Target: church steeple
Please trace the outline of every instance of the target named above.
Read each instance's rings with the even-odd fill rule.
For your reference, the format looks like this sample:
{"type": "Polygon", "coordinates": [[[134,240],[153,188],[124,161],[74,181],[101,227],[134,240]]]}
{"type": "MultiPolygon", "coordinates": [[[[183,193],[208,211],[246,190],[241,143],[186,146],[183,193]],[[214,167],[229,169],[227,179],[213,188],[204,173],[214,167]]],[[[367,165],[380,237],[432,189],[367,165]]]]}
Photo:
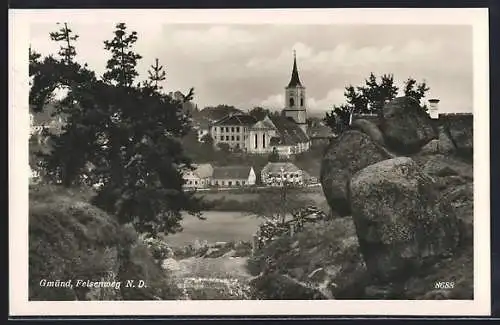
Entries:
{"type": "Polygon", "coordinates": [[[296,58],[296,53],[294,49],[294,59],[293,68],[292,72],[291,79],[288,85],[288,88],[297,87],[302,87],[302,84],[301,84],[298,72],[296,58]]]}

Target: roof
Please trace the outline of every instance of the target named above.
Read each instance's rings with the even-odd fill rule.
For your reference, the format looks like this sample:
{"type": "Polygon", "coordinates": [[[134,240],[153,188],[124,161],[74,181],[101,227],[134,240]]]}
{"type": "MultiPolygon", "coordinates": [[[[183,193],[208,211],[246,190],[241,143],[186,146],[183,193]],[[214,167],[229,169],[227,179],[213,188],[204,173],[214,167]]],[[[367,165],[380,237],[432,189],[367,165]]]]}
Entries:
{"type": "Polygon", "coordinates": [[[270,129],[275,130],[276,128],[276,127],[270,118],[266,114],[266,117],[258,122],[252,126],[252,129],[270,129]]]}
{"type": "Polygon", "coordinates": [[[211,164],[198,164],[200,165],[195,165],[196,169],[193,172],[194,174],[200,178],[207,178],[212,176],[213,172],[213,168],[211,164]]]}
{"type": "Polygon", "coordinates": [[[255,117],[249,115],[243,114],[232,114],[234,115],[229,115],[216,122],[213,124],[214,126],[227,125],[245,125],[249,126],[254,125],[257,121],[255,117]]]}
{"type": "Polygon", "coordinates": [[[217,121],[223,118],[232,113],[241,114],[243,114],[243,112],[231,106],[226,106],[220,105],[222,106],[212,107],[206,107],[199,111],[194,115],[193,114],[193,119],[198,120],[205,119],[209,121],[217,121]]]}
{"type": "Polygon", "coordinates": [[[334,135],[330,127],[317,123],[316,125],[309,128],[309,136],[312,138],[326,138],[331,137],[334,135]]]}
{"type": "Polygon", "coordinates": [[[287,87],[289,88],[292,87],[302,87],[299,76],[297,66],[295,54],[294,55],[294,60],[292,72],[291,79],[287,87]]]}
{"type": "Polygon", "coordinates": [[[295,122],[292,117],[278,116],[272,116],[270,118],[277,129],[279,134],[279,139],[275,139],[271,138],[273,143],[270,145],[295,145],[299,143],[304,143],[309,141],[308,137],[300,127],[295,122]]]}
{"type": "Polygon", "coordinates": [[[297,167],[297,166],[290,162],[270,162],[264,166],[261,172],[261,173],[270,174],[277,174],[281,173],[281,172],[283,168],[283,172],[296,172],[301,171],[301,169],[297,167]]]}
{"type": "Polygon", "coordinates": [[[213,176],[211,176],[215,179],[247,179],[249,176],[250,172],[252,168],[251,166],[222,166],[220,167],[215,167],[213,171],[213,176]]]}

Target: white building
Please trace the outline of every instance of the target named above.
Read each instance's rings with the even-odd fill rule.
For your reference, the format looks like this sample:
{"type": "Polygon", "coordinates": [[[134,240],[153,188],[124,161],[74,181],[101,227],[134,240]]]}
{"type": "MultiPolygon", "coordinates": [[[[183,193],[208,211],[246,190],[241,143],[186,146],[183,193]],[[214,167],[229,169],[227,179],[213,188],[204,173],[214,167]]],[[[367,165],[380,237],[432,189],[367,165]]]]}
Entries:
{"type": "Polygon", "coordinates": [[[215,167],[213,171],[212,180],[212,186],[221,187],[235,187],[248,186],[255,185],[256,181],[256,175],[253,167],[249,166],[224,166],[222,167],[215,167]]]}
{"type": "Polygon", "coordinates": [[[304,185],[306,173],[292,163],[288,162],[270,162],[262,169],[261,174],[261,179],[263,184],[270,186],[283,186],[284,183],[291,185],[304,185]]]}
{"type": "Polygon", "coordinates": [[[197,165],[193,165],[197,169],[190,171],[188,171],[182,176],[185,181],[184,188],[194,189],[199,188],[205,188],[209,186],[213,172],[213,168],[211,164],[201,164],[197,165]]]}

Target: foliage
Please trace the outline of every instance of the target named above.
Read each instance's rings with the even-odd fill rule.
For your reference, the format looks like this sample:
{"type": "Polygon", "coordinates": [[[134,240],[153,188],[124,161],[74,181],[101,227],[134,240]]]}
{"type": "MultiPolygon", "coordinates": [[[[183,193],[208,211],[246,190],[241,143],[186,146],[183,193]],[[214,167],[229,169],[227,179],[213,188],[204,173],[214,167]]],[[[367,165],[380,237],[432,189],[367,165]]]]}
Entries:
{"type": "MultiPolygon", "coordinates": [[[[370,72],[370,76],[365,80],[364,85],[356,87],[352,85],[346,86],[344,94],[347,103],[340,105],[334,105],[331,111],[326,113],[324,121],[335,133],[339,134],[348,128],[351,114],[372,114],[381,115],[384,104],[397,96],[399,88],[395,86],[393,74],[383,74],[378,81],[376,76],[370,72]]],[[[429,89],[428,85],[425,82],[419,83],[413,78],[408,78],[405,82],[404,95],[413,97],[419,101],[423,98],[429,89]]],[[[427,110],[426,105],[421,106],[427,110]]]]}
{"type": "Polygon", "coordinates": [[[412,78],[409,78],[405,81],[404,86],[404,95],[407,96],[415,98],[420,104],[423,109],[427,112],[428,110],[427,105],[421,103],[422,100],[430,89],[426,83],[425,81],[419,83],[418,84],[416,80],[412,78]]]}
{"type": "Polygon", "coordinates": [[[267,109],[260,107],[254,107],[254,108],[250,110],[248,114],[254,117],[259,121],[263,119],[267,116],[279,116],[280,114],[280,112],[276,111],[271,111],[268,109],[267,109]]]}
{"type": "Polygon", "coordinates": [[[163,69],[164,67],[160,65],[159,64],[159,60],[157,57],[155,60],[155,65],[150,67],[153,70],[148,70],[149,78],[149,79],[146,84],[147,85],[152,87],[156,90],[161,90],[162,86],[157,84],[162,81],[166,80],[166,73],[163,69]]]}
{"type": "MultiPolygon", "coordinates": [[[[188,117],[182,114],[182,101],[175,100],[161,92],[156,82],[164,79],[158,61],[154,67],[156,69],[148,83],[133,85],[137,76],[136,65],[141,56],[132,50],[138,35],[134,32],[128,33],[125,24],[118,23],[112,40],[104,42],[105,48],[112,53],[102,80],[98,79],[93,71],[76,63],[49,57],[40,62],[34,54],[30,63],[30,72],[34,77],[30,102],[41,109],[56,88],[68,87],[68,94],[58,105],[58,113],[67,117],[62,134],[50,136],[54,151],[44,155],[44,167],[52,181],[68,187],[80,184],[84,174],[91,184],[102,183],[93,202],[98,206],[117,217],[120,223],[133,223],[138,231],[154,234],[161,231],[167,233],[180,230],[181,210],[186,210],[198,216],[202,206],[200,200],[182,190],[182,172],[193,167],[183,151],[182,138],[192,129],[188,117]]],[[[192,88],[185,100],[191,99],[193,92],[192,88]]]]}
{"type": "Polygon", "coordinates": [[[278,162],[279,160],[279,154],[276,148],[274,146],[273,151],[269,156],[268,159],[269,162],[278,162]]]}

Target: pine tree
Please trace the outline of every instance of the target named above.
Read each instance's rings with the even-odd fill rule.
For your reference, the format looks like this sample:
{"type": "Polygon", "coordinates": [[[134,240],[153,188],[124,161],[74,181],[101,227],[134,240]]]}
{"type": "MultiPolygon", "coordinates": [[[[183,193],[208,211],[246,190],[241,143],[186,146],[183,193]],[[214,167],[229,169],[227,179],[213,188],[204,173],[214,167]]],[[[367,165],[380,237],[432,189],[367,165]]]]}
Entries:
{"type": "MultiPolygon", "coordinates": [[[[339,106],[335,105],[331,111],[325,114],[324,121],[335,133],[339,134],[346,130],[349,125],[351,114],[376,114],[380,116],[383,112],[384,104],[397,96],[399,88],[394,85],[394,76],[391,74],[385,74],[380,77],[380,81],[378,81],[376,76],[370,72],[370,76],[365,80],[364,85],[355,87],[351,85],[347,86],[344,93],[346,103],[339,106]]],[[[414,79],[410,78],[405,82],[405,88],[404,90],[405,96],[411,96],[420,101],[429,89],[425,82],[418,84],[414,79]]],[[[421,106],[427,111],[426,105],[421,106]]]]}
{"type": "MultiPolygon", "coordinates": [[[[74,32],[68,27],[67,23],[64,23],[64,26],[60,28],[57,32],[51,32],[50,35],[51,40],[64,43],[60,47],[58,54],[62,57],[64,61],[68,64],[72,63],[76,55],[75,47],[72,43],[72,41],[76,41],[80,36],[72,33],[74,32]]],[[[57,23],[58,25],[61,23],[57,23]]]]}
{"type": "Polygon", "coordinates": [[[427,112],[428,110],[427,105],[423,104],[422,105],[422,100],[430,89],[425,81],[419,83],[414,79],[410,77],[405,81],[404,86],[405,86],[404,90],[404,94],[405,96],[409,96],[415,98],[420,104],[423,109],[427,112]]]}
{"type": "Polygon", "coordinates": [[[160,85],[159,87],[158,83],[163,82],[166,78],[166,73],[163,69],[163,66],[159,65],[159,60],[157,57],[155,60],[155,65],[150,66],[151,70],[148,70],[149,77],[148,78],[149,84],[155,88],[157,90],[161,90],[162,86],[160,85]]]}
{"type": "Polygon", "coordinates": [[[134,79],[138,76],[138,72],[136,70],[137,61],[142,58],[142,56],[131,51],[137,40],[137,32],[133,31],[129,34],[127,34],[127,28],[125,23],[120,23],[116,25],[113,39],[104,41],[105,49],[111,52],[112,56],[107,62],[106,68],[107,70],[102,77],[106,81],[119,86],[128,87],[132,86],[134,79]]]}

